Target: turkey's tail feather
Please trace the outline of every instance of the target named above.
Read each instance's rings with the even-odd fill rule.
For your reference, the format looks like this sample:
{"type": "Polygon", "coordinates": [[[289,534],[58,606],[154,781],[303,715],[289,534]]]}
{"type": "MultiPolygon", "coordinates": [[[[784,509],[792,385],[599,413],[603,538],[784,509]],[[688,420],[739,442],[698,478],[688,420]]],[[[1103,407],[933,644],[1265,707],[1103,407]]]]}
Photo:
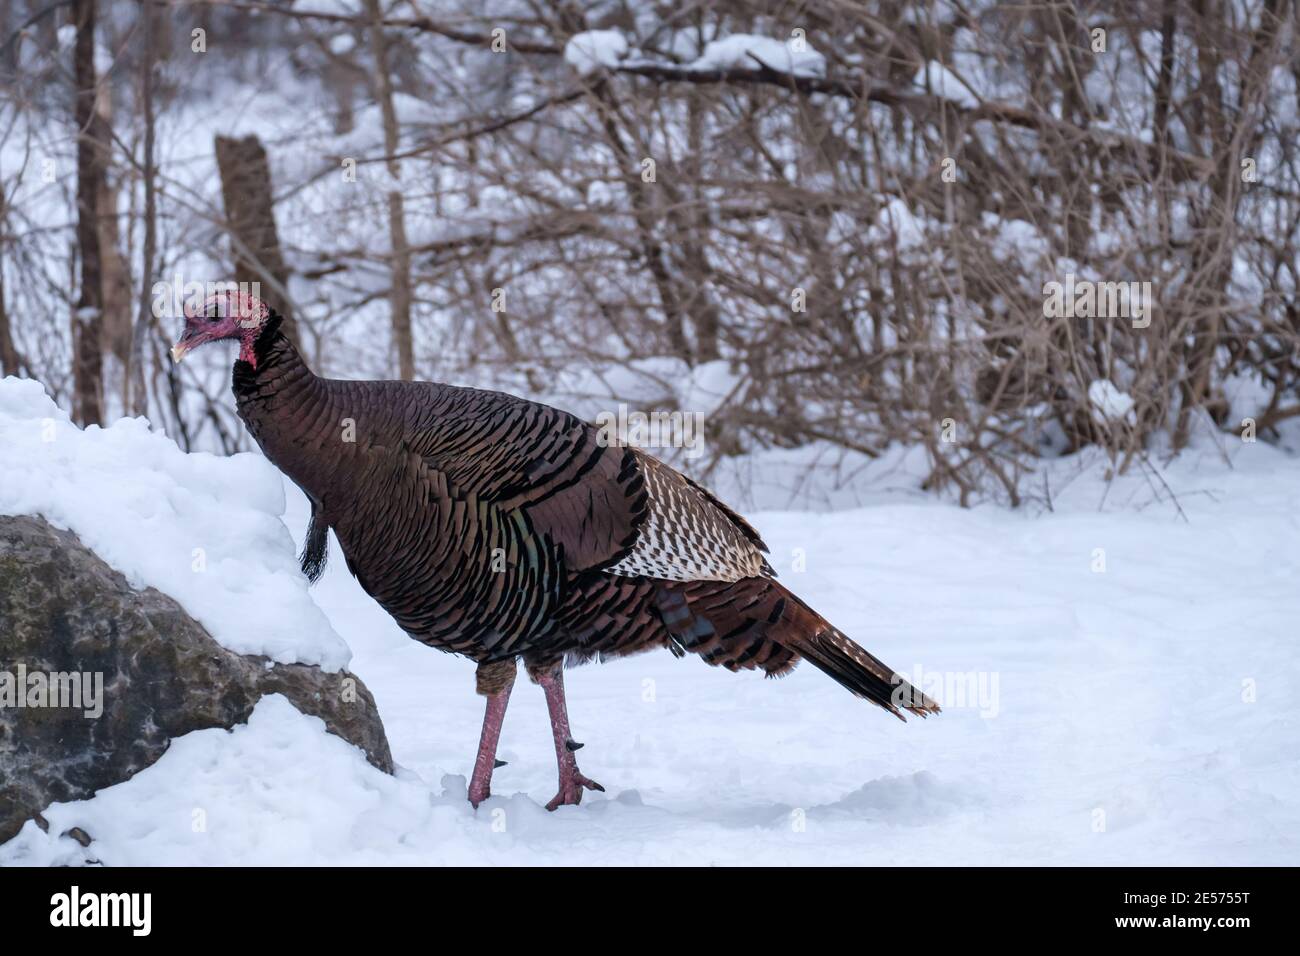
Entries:
{"type": "Polygon", "coordinates": [[[869,700],[903,720],[905,710],[922,717],[939,712],[938,705],[828,622],[773,577],[759,576],[736,580],[654,581],[599,573],[581,584],[587,590],[575,590],[572,596],[588,621],[570,628],[580,650],[568,649],[567,660],[586,660],[596,656],[618,656],[664,645],[680,656],[686,653],[698,654],[706,663],[735,671],[757,669],[774,678],[789,673],[802,657],[854,694],[869,700]],[[589,609],[595,605],[603,608],[601,616],[590,617],[589,609]],[[637,600],[637,594],[651,601],[649,609],[637,600]]]}
{"type": "Polygon", "coordinates": [[[807,660],[855,695],[868,699],[905,721],[902,711],[907,711],[921,717],[940,712],[940,706],[824,619],[793,594],[786,590],[786,615],[789,624],[772,638],[807,660]]]}

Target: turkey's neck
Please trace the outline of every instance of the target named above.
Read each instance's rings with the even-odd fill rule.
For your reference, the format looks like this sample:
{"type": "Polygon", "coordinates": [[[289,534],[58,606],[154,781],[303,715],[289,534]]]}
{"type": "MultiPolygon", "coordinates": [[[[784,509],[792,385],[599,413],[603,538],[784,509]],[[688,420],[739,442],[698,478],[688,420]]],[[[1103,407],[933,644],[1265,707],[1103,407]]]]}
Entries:
{"type": "Polygon", "coordinates": [[[282,329],[279,315],[272,315],[252,342],[241,346],[241,358],[235,362],[232,383],[239,415],[268,458],[310,496],[320,499],[327,481],[333,456],[322,453],[327,431],[332,431],[337,417],[331,413],[332,395],[327,383],[312,372],[282,329]]]}

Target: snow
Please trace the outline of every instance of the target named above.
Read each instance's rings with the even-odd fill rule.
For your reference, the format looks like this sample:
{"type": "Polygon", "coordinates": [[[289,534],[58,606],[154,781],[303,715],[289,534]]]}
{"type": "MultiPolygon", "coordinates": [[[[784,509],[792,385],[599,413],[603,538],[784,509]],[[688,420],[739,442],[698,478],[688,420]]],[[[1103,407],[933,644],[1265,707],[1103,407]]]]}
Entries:
{"type": "MultiPolygon", "coordinates": [[[[553,755],[542,695],[522,674],[509,704],[493,797],[475,813],[463,797],[482,713],[470,662],[431,650],[408,639],[347,574],[336,546],[313,598],[354,649],[353,669],[374,692],[400,772],[389,778],[280,697],[265,698],[246,725],[179,738],[155,766],[87,801],[52,806],[48,835],[32,824],[0,850],[0,865],[77,863],[89,857],[110,864],[1007,864],[1295,864],[1300,862],[1300,771],[1293,742],[1300,711],[1300,665],[1293,647],[1300,600],[1292,579],[1300,558],[1300,498],[1295,493],[1296,460],[1262,443],[1234,443],[1197,446],[1162,472],[1186,519],[1148,475],[1137,473],[1103,484],[1097,468],[1075,459],[1042,464],[1053,485],[1053,510],[959,509],[881,479],[870,506],[819,513],[776,510],[749,515],[771,545],[773,563],[789,586],[890,665],[942,691],[944,713],[905,724],[854,698],[806,664],[778,682],[653,653],[571,671],[566,682],[582,770],[608,788],[551,815],[541,808],[555,790],[553,755]],[[95,837],[88,850],[58,835],[76,824],[95,837]]],[[[131,424],[119,450],[133,455],[100,488],[101,498],[165,460],[168,475],[184,471],[174,452],[143,454],[149,438],[131,424]]],[[[265,465],[239,464],[215,490],[227,517],[251,491],[271,505],[265,465]]],[[[5,385],[3,408],[27,422],[51,411],[34,388],[5,385]]],[[[306,525],[308,505],[290,485],[283,519],[296,537],[306,525]]],[[[297,599],[299,584],[279,579],[276,600],[297,599]]],[[[17,457],[30,463],[40,452],[24,443],[17,457]]],[[[248,530],[234,521],[227,535],[242,542],[248,530]]],[[[272,552],[288,549],[286,531],[278,530],[272,552]]],[[[264,593],[245,605],[273,605],[264,593]]]]}
{"type": "Polygon", "coordinates": [[[1101,421],[1130,422],[1134,421],[1134,411],[1135,401],[1129,394],[1120,390],[1111,381],[1102,379],[1091,382],[1088,389],[1088,396],[1094,417],[1101,421]]]}
{"type": "Polygon", "coordinates": [[[0,386],[0,514],[44,516],[52,525],[69,530],[138,588],[152,586],[174,598],[226,648],[244,654],[264,655],[278,662],[317,664],[334,671],[348,664],[349,649],[312,600],[296,563],[294,542],[279,517],[285,507],[282,477],[261,455],[246,453],[224,458],[205,453],[185,454],[167,436],[151,431],[144,419],[122,419],[105,428],[78,429],[35,381],[5,377],[0,386]]]}
{"type": "Polygon", "coordinates": [[[981,215],[982,225],[992,233],[991,247],[995,254],[1012,262],[1035,263],[1050,261],[1051,245],[1035,225],[1020,219],[1004,219],[995,213],[987,212],[981,215]]]}
{"type": "Polygon", "coordinates": [[[587,206],[593,208],[607,208],[616,206],[619,190],[616,185],[602,180],[594,180],[588,186],[585,199],[587,206]]]}
{"type": "Polygon", "coordinates": [[[365,15],[358,0],[299,0],[295,5],[295,11],[347,16],[355,16],[365,15]]]}
{"type": "Polygon", "coordinates": [[[926,229],[924,223],[913,213],[905,200],[900,197],[892,197],[880,210],[873,225],[869,231],[869,238],[875,243],[884,244],[893,239],[900,250],[917,249],[926,243],[926,229]]]}
{"type": "Polygon", "coordinates": [[[565,45],[564,58],[579,73],[585,75],[592,73],[599,69],[617,66],[627,54],[629,47],[626,39],[618,30],[595,30],[574,34],[565,45]]]}
{"type": "Polygon", "coordinates": [[[942,64],[935,61],[927,61],[925,67],[918,71],[913,80],[914,84],[935,95],[967,108],[973,108],[980,105],[980,101],[968,87],[942,64]]]}
{"type": "Polygon", "coordinates": [[[776,71],[804,77],[823,77],[826,71],[825,57],[812,48],[808,41],[782,41],[766,37],[747,34],[737,34],[709,42],[700,57],[690,64],[690,69],[704,71],[739,69],[744,70],[758,70],[761,65],[776,71]]]}

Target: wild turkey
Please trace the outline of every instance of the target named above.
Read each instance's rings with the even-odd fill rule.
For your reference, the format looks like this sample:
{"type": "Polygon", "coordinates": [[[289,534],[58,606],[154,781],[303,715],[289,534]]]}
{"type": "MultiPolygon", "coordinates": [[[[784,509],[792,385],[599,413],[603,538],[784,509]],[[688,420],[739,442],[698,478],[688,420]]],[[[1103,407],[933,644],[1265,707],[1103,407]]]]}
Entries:
{"type": "Polygon", "coordinates": [[[783,676],[803,657],[846,688],[901,718],[904,710],[923,716],[940,708],[827,622],[776,580],[759,533],[703,487],[637,449],[602,443],[597,429],[566,412],[502,393],[423,382],[329,380],[314,375],[282,330],[280,317],[252,295],[231,291],[213,296],[189,315],[173,359],[208,341],[235,339],[241,345],[232,375],[238,413],[268,458],[305,492],[313,507],[301,564],[313,581],[324,568],[328,529],[333,529],[350,569],[361,585],[415,640],[477,661],[476,689],[488,702],[468,795],[475,807],[489,795],[498,739],[519,658],[546,696],[559,768],[559,791],[547,808],[580,802],[584,789],[604,789],[579,772],[565,704],[564,666],[656,648],[700,655],[708,664],[783,676]]]}

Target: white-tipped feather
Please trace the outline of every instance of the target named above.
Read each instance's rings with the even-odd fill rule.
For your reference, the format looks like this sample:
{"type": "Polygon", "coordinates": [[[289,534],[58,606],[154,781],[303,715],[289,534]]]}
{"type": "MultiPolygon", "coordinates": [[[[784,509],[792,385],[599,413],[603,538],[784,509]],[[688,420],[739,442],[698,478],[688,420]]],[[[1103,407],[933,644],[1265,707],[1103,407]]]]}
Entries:
{"type": "Polygon", "coordinates": [[[631,553],[607,570],[613,574],[679,581],[711,580],[733,581],[762,574],[765,566],[762,554],[729,517],[700,491],[675,472],[648,456],[640,456],[650,512],[639,532],[631,553]]]}

